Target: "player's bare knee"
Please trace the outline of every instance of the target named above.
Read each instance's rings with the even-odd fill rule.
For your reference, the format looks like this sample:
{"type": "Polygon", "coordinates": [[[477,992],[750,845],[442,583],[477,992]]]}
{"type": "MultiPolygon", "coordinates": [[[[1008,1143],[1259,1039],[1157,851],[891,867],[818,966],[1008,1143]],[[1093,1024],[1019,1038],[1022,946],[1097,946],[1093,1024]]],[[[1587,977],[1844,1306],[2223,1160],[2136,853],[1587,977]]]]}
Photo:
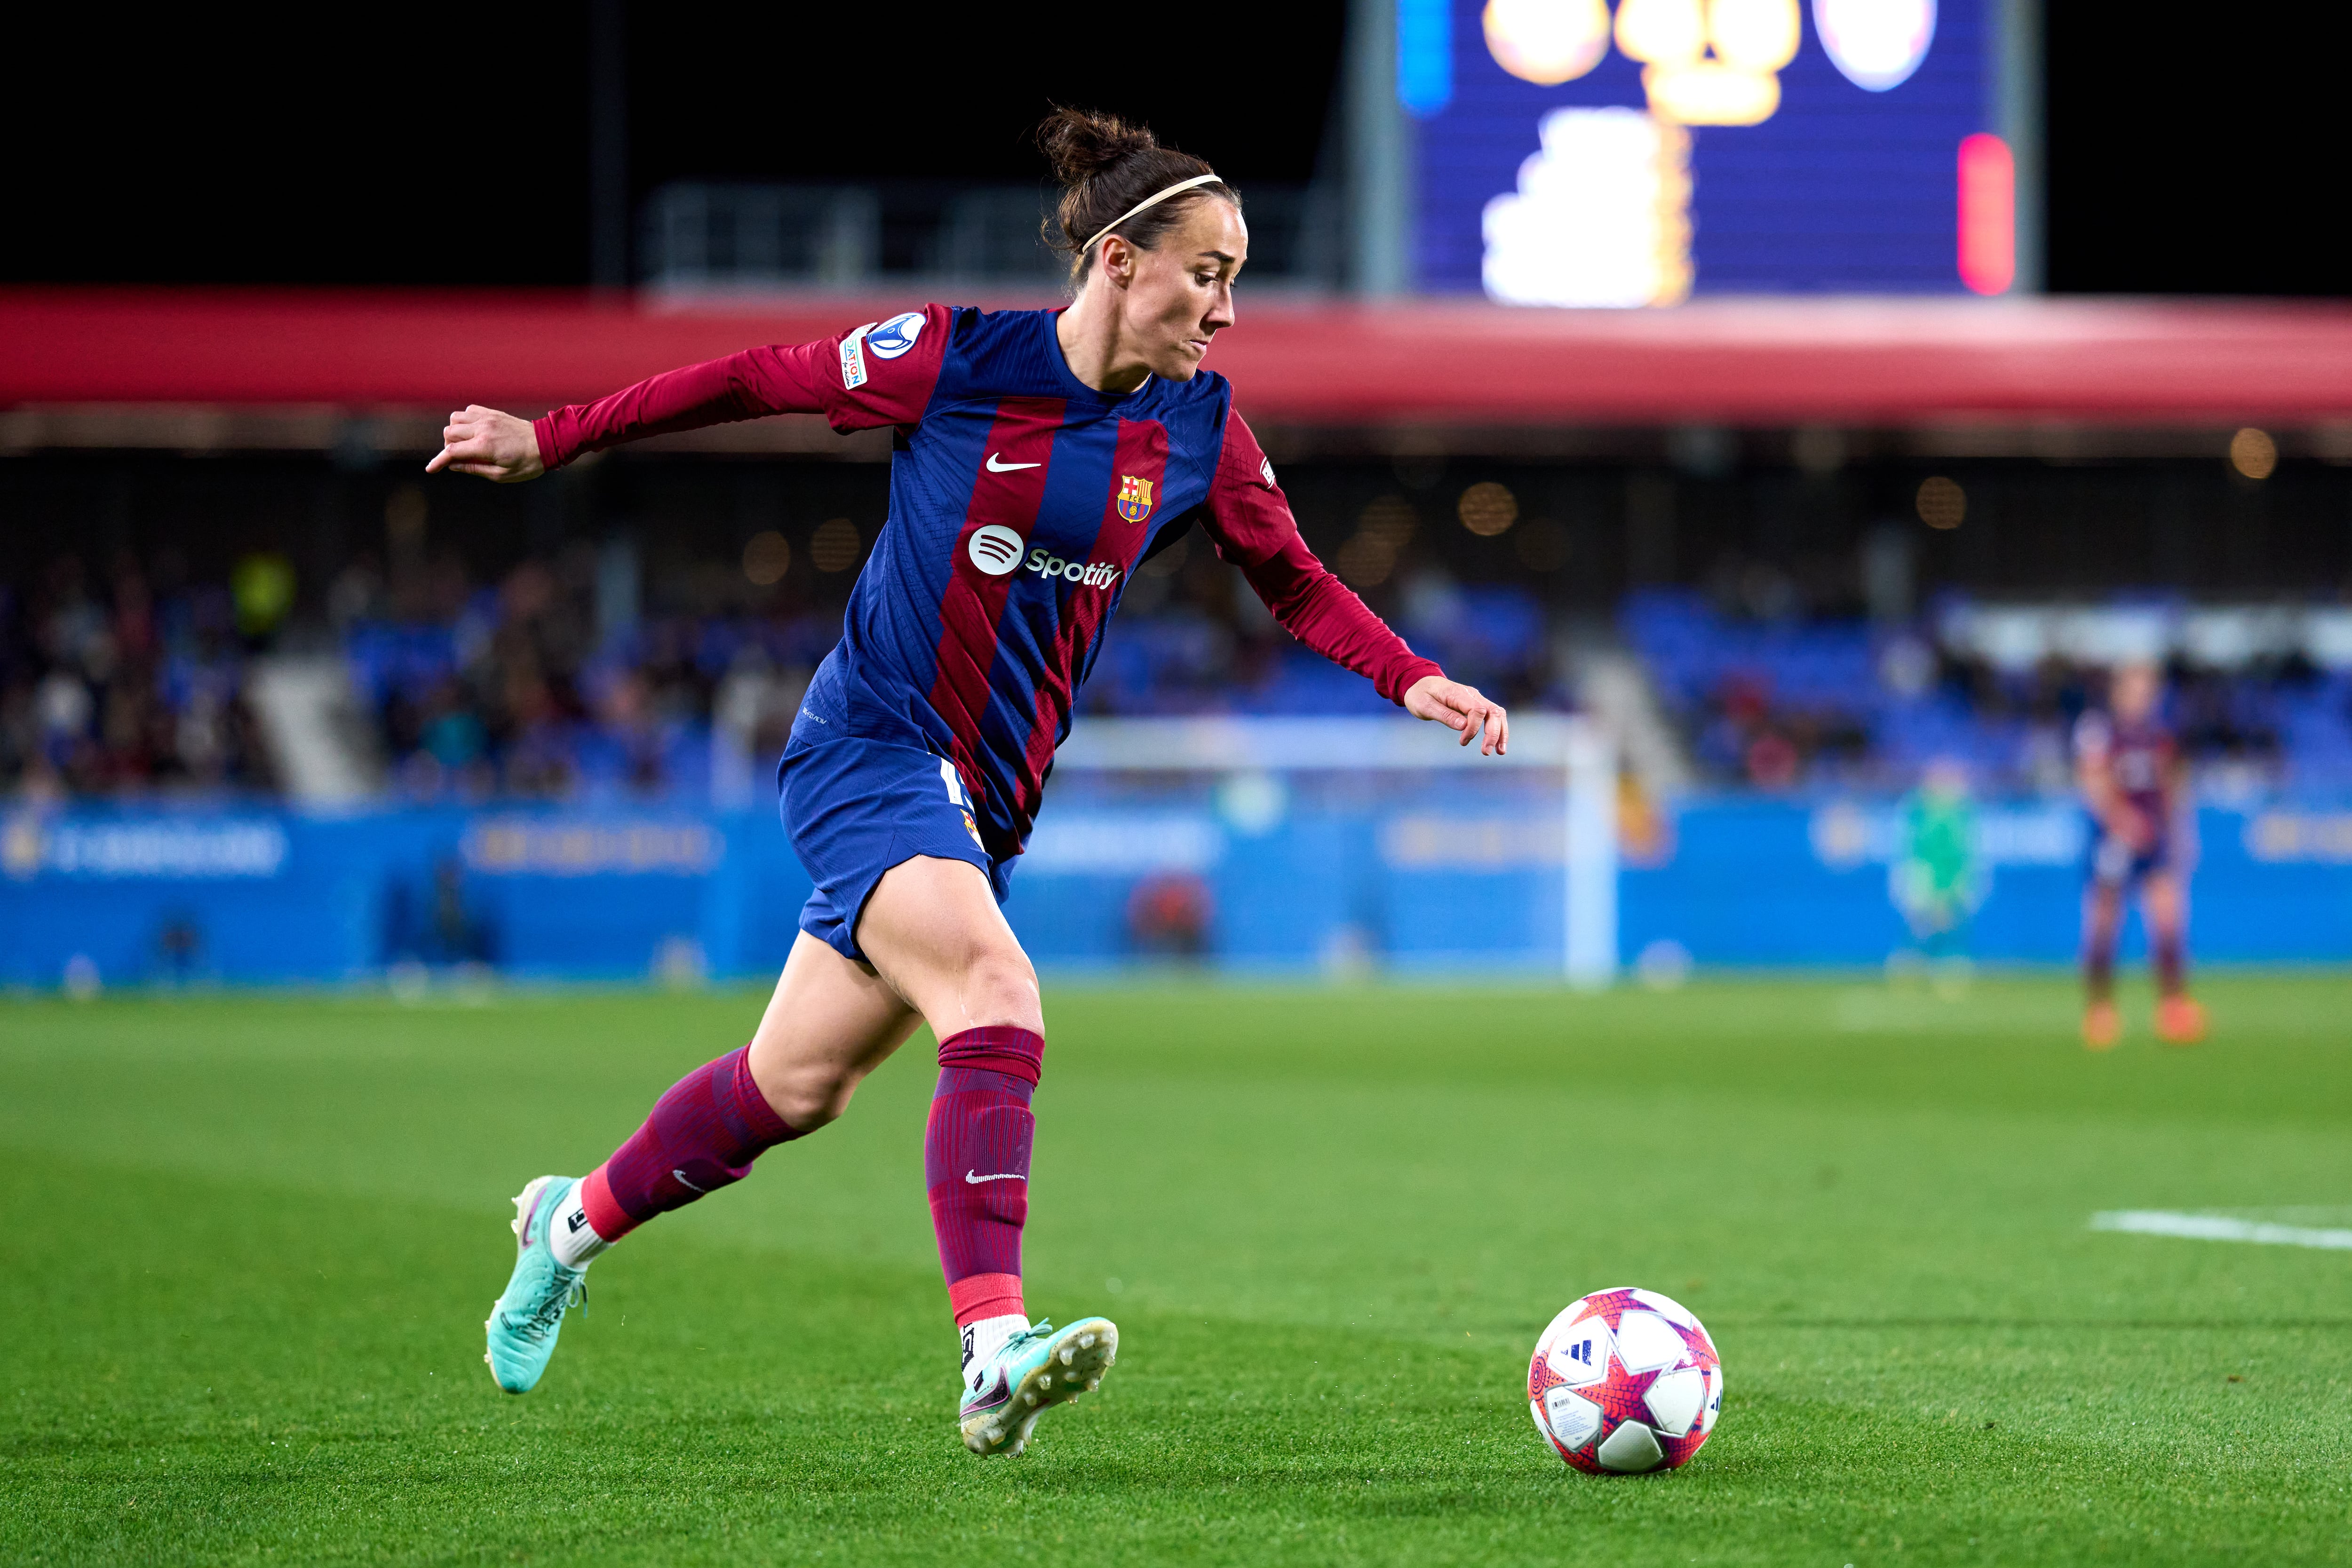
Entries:
{"type": "Polygon", "coordinates": [[[987,950],[967,968],[961,987],[964,1010],[975,1025],[1000,1024],[1042,1031],[1042,1001],[1034,966],[1017,948],[987,950]]]}
{"type": "Polygon", "coordinates": [[[858,1074],[835,1069],[813,1068],[781,1073],[774,1083],[761,1081],[760,1088],[773,1111],[789,1126],[803,1134],[815,1131],[844,1115],[860,1079],[858,1074]]]}

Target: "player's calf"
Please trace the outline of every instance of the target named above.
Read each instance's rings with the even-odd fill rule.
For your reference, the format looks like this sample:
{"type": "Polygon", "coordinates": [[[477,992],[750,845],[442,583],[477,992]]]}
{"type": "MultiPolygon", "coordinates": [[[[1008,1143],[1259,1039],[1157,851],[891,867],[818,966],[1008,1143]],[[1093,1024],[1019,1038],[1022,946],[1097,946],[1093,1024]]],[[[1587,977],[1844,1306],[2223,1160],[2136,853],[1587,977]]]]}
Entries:
{"type": "Polygon", "coordinates": [[[775,1113],[752,1079],[745,1047],[694,1069],[664,1093],[643,1125],[582,1183],[581,1197],[588,1225],[608,1245],[653,1216],[693,1202],[749,1174],[752,1161],[765,1150],[802,1135],[775,1113]]]}
{"type": "Polygon", "coordinates": [[[501,1388],[520,1394],[535,1386],[551,1356],[565,1311],[585,1300],[584,1272],[592,1259],[643,1222],[744,1178],[760,1152],[800,1135],[776,1114],[751,1079],[746,1049],[739,1049],[695,1069],[664,1093],[643,1125],[585,1179],[547,1176],[535,1180],[516,1198],[518,1257],[508,1285],[486,1321],[486,1359],[501,1388]]]}

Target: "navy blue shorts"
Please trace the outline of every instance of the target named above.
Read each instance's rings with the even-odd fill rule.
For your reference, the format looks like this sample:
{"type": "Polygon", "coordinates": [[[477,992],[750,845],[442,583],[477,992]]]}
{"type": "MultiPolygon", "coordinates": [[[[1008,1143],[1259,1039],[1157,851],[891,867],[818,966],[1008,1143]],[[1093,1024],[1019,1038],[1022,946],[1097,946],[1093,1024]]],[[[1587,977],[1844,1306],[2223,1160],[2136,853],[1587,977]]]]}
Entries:
{"type": "Polygon", "coordinates": [[[983,871],[1000,905],[1008,897],[1012,860],[996,861],[986,851],[961,781],[951,764],[926,751],[883,742],[845,737],[809,742],[795,737],[787,746],[779,770],[780,812],[793,850],[815,886],[800,916],[799,927],[853,961],[866,962],[854,937],[864,905],[885,873],[910,858],[928,857],[966,861],[983,871]]]}
{"type": "Polygon", "coordinates": [[[2159,834],[2151,848],[2140,851],[2123,838],[2095,830],[2094,844],[2088,869],[2089,879],[2097,884],[2128,889],[2140,884],[2149,876],[2177,870],[2178,864],[2170,834],[2159,834]]]}

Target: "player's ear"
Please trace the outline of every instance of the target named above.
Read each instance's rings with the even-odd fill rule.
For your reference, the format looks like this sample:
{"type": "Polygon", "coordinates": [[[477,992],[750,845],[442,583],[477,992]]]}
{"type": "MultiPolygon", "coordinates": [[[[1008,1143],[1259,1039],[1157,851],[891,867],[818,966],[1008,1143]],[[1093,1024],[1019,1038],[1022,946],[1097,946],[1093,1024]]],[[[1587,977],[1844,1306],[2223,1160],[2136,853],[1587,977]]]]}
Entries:
{"type": "Polygon", "coordinates": [[[1101,241],[1097,265],[1113,286],[1124,289],[1133,281],[1138,261],[1136,247],[1122,236],[1111,235],[1101,241]]]}

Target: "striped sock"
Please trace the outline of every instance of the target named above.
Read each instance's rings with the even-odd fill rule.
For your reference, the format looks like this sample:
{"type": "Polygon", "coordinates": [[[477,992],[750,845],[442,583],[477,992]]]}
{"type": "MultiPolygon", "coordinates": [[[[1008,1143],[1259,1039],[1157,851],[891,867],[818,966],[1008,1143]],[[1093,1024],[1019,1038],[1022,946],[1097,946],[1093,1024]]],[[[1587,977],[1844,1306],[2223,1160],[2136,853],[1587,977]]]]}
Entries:
{"type": "Polygon", "coordinates": [[[656,1215],[680,1207],[746,1176],[759,1152],[802,1135],[777,1116],[751,1079],[746,1046],[692,1071],[664,1093],[643,1125],[580,1184],[579,1200],[587,1224],[607,1246],[656,1215]]]}
{"type": "Polygon", "coordinates": [[[960,1328],[1022,1314],[1020,1240],[1027,1208],[1027,1188],[1034,1121],[1030,1104],[1042,1061],[1043,1037],[1030,1031],[1004,1026],[962,1031],[940,1045],[940,1073],[931,1108],[926,1140],[926,1183],[955,1321],[960,1328]]]}

